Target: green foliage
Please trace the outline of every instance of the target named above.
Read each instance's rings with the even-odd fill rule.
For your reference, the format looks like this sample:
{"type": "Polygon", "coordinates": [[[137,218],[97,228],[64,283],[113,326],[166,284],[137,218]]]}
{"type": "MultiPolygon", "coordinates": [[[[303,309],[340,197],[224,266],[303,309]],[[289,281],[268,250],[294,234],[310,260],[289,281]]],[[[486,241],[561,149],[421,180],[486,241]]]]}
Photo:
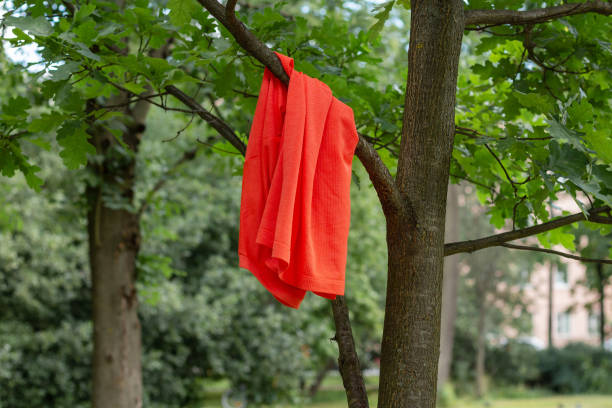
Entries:
{"type": "MultiPolygon", "coordinates": [[[[610,135],[606,125],[612,119],[609,101],[612,90],[605,68],[612,62],[612,51],[607,44],[611,21],[602,16],[589,14],[570,17],[528,28],[493,27],[485,32],[467,32],[458,84],[456,122],[461,128],[456,137],[451,170],[452,180],[468,179],[477,184],[480,200],[488,205],[492,223],[499,228],[510,220],[515,228],[550,219],[547,203],[563,194],[570,194],[584,211],[589,205],[612,204],[610,135]]],[[[37,73],[27,116],[25,100],[15,100],[7,109],[15,115],[12,127],[29,131],[18,140],[0,139],[11,147],[4,152],[2,174],[11,176],[17,169],[27,175],[33,188],[41,184],[31,159],[21,154],[21,143],[29,138],[41,140],[65,121],[94,121],[112,130],[129,125],[121,114],[104,109],[122,89],[135,97],[149,88],[159,94],[171,83],[192,93],[197,86],[200,102],[215,99],[240,136],[247,135],[261,76],[261,67],[236,44],[232,36],[193,0],[172,0],[165,4],[134,2],[119,13],[115,4],[92,0],[79,6],[74,17],[58,2],[52,2],[48,11],[28,1],[3,20],[4,26],[13,28],[7,42],[15,47],[35,43],[48,67],[37,73]],[[172,46],[168,60],[154,55],[172,37],[172,46]],[[96,99],[86,110],[86,100],[96,99]]],[[[296,4],[255,2],[249,7],[239,8],[239,17],[268,45],[295,58],[297,68],[328,83],[336,95],[353,107],[360,131],[372,137],[376,146],[385,146],[380,155],[391,169],[395,167],[402,116],[405,69],[403,50],[407,44],[403,22],[408,21],[407,0],[347,7],[344,2],[296,4]]],[[[68,168],[79,168],[93,152],[82,128],[66,134],[63,126],[56,135],[68,168]]],[[[483,0],[468,2],[468,8],[522,8],[517,2],[483,0]]],[[[529,2],[529,8],[545,6],[544,1],[529,2]]]]}
{"type": "MultiPolygon", "coordinates": [[[[197,402],[203,391],[203,379],[229,378],[232,388],[246,393],[252,405],[300,399],[302,382],[308,387],[316,372],[338,353],[336,344],[329,340],[334,333],[329,302],[312,295],[307,297],[299,311],[288,310],[273,299],[250,273],[237,267],[236,260],[241,179],[231,173],[242,161],[236,156],[221,157],[206,151],[168,177],[166,186],[151,197],[148,192],[197,136],[204,138],[208,131],[199,124],[190,126],[174,143],[161,144],[157,141],[185,126],[175,114],[152,113],[138,159],[137,204],[148,198],[150,204],[142,219],[143,245],[138,262],[140,316],[143,333],[143,374],[146,403],[174,407],[197,402]]],[[[62,167],[60,158],[49,152],[39,155],[47,184],[40,195],[28,190],[19,176],[0,185],[0,241],[0,372],[0,400],[10,408],[50,405],[78,407],[88,402],[90,390],[91,317],[89,272],[82,196],[87,173],[76,179],[62,167]]],[[[361,356],[377,352],[381,332],[385,265],[383,216],[373,211],[377,204],[374,191],[353,188],[353,227],[350,233],[347,278],[348,301],[361,356]]],[[[364,171],[356,166],[355,171],[364,179],[364,171]]]]}
{"type": "MultiPolygon", "coordinates": [[[[5,201],[2,209],[19,217],[18,223],[0,224],[0,323],[0,407],[62,406],[79,407],[89,406],[92,349],[89,294],[91,289],[86,258],[87,242],[79,209],[72,204],[77,200],[74,188],[66,188],[71,183],[63,181],[63,174],[45,174],[48,182],[43,194],[35,194],[24,187],[23,181],[15,179],[0,185],[0,195],[5,201]]],[[[57,157],[46,155],[44,161],[45,169],[57,169],[60,165],[57,157]]]]}
{"type": "MultiPolygon", "coordinates": [[[[584,393],[612,393],[612,384],[609,374],[612,364],[612,352],[584,344],[571,344],[563,348],[536,350],[533,346],[517,341],[510,341],[503,345],[488,347],[486,369],[492,380],[498,387],[519,386],[528,386],[563,394],[584,393]]],[[[454,346],[453,369],[452,376],[459,389],[464,393],[470,393],[472,388],[475,356],[476,351],[470,337],[460,330],[456,333],[456,341],[454,346]]]]}
{"type": "Polygon", "coordinates": [[[475,379],[476,344],[473,335],[459,325],[456,326],[453,347],[453,360],[451,366],[451,377],[457,389],[457,392],[464,393],[469,393],[473,389],[472,385],[475,379]]]}
{"type": "Polygon", "coordinates": [[[502,346],[491,348],[488,353],[486,364],[487,373],[493,378],[498,385],[520,385],[533,383],[537,380],[540,374],[537,363],[540,352],[530,345],[520,341],[511,340],[502,346]]]}
{"type": "MultiPolygon", "coordinates": [[[[499,228],[510,218],[516,227],[522,227],[535,220],[548,220],[547,202],[556,200],[562,192],[571,195],[583,211],[591,204],[579,192],[587,194],[595,206],[612,202],[608,176],[610,172],[607,150],[612,141],[607,124],[611,118],[609,84],[597,85],[612,57],[610,49],[597,38],[604,26],[610,28],[609,18],[593,15],[582,15],[535,26],[528,30],[503,26],[491,28],[488,35],[469,35],[464,39],[471,51],[459,79],[457,124],[476,131],[461,131],[456,139],[451,172],[460,178],[466,176],[478,183],[481,201],[490,205],[491,220],[499,228]],[[500,164],[488,147],[499,157],[500,164]]],[[[468,7],[481,8],[518,6],[499,2],[479,1],[470,3],[468,7]]],[[[539,2],[532,3],[530,7],[542,7],[539,2]]],[[[570,239],[563,241],[571,250],[570,239]]]]}
{"type": "Polygon", "coordinates": [[[562,349],[556,349],[540,352],[539,366],[540,374],[537,384],[543,386],[560,393],[584,393],[588,392],[612,394],[612,378],[610,374],[612,367],[612,352],[607,351],[582,344],[571,344],[562,349]]]}

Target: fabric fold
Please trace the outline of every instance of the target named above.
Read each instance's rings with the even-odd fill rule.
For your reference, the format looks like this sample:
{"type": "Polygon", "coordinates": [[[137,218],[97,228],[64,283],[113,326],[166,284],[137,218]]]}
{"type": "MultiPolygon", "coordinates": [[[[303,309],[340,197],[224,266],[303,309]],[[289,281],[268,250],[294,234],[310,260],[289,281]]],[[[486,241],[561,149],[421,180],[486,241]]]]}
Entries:
{"type": "Polygon", "coordinates": [[[240,220],[239,252],[240,266],[247,269],[283,304],[297,309],[307,290],[331,299],[344,294],[344,287],[348,233],[350,221],[350,189],[352,158],[358,140],[352,109],[335,98],[327,85],[294,69],[293,59],[277,53],[290,79],[288,89],[266,68],[249,138],[243,174],[240,220]]]}

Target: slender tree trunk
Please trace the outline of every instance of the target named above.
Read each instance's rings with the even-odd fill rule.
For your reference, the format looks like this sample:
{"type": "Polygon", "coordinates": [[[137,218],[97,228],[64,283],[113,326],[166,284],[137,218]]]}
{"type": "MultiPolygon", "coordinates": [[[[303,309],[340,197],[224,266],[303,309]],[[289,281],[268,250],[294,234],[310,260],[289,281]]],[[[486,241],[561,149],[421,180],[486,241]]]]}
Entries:
{"type": "Polygon", "coordinates": [[[141,347],[141,329],[137,313],[138,301],[136,287],[136,264],[140,243],[139,216],[130,207],[133,203],[135,167],[135,157],[149,106],[138,104],[128,112],[133,123],[128,125],[128,131],[122,135],[131,152],[126,152],[115,148],[117,143],[114,137],[102,129],[92,126],[93,141],[104,160],[100,165],[91,164],[90,168],[97,173],[99,184],[88,188],[89,206],[88,217],[89,251],[93,290],[92,297],[94,334],[92,407],[97,408],[142,408],[141,347]]]}
{"type": "Polygon", "coordinates": [[[485,329],[486,311],[484,298],[485,294],[483,292],[483,297],[481,298],[478,310],[477,333],[477,343],[476,366],[476,395],[478,398],[482,398],[486,390],[485,379],[485,364],[486,346],[485,335],[486,331],[485,329]]]}
{"type": "Polygon", "coordinates": [[[412,0],[411,5],[411,34],[408,61],[408,73],[401,147],[396,183],[406,204],[397,214],[386,214],[388,254],[388,281],[382,347],[379,408],[435,408],[437,369],[439,354],[440,317],[444,247],[444,228],[449,167],[454,134],[454,109],[458,64],[463,28],[463,3],[459,0],[412,0]]]}
{"type": "Polygon", "coordinates": [[[338,296],[331,302],[336,330],[335,338],[339,348],[339,353],[338,364],[347,398],[349,408],[369,408],[369,404],[364,380],[355,346],[346,303],[344,296],[338,296]]]}
{"type": "Polygon", "coordinates": [[[554,302],[553,304],[554,282],[554,271],[553,264],[550,262],[548,270],[548,328],[548,349],[552,349],[554,347],[553,334],[553,310],[554,302]]]}
{"type": "MultiPolygon", "coordinates": [[[[459,276],[459,257],[456,255],[444,258],[442,304],[440,346],[440,354],[438,366],[438,389],[441,389],[449,379],[453,355],[453,348],[455,328],[455,323],[457,311],[457,292],[459,276]]],[[[447,197],[446,223],[445,230],[445,242],[455,242],[459,240],[458,227],[459,220],[458,213],[458,191],[459,187],[455,185],[449,185],[447,197]]]]}
{"type": "Polygon", "coordinates": [[[601,263],[596,264],[598,280],[599,302],[600,311],[599,328],[600,345],[603,349],[605,346],[605,283],[603,271],[603,264],[601,263]]]}

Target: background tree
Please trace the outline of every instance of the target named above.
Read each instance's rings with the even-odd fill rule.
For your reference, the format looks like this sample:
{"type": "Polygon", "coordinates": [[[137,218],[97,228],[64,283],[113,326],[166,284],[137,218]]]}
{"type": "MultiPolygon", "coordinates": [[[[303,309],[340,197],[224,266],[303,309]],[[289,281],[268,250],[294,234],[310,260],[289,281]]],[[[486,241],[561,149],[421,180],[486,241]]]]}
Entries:
{"type": "MultiPolygon", "coordinates": [[[[604,349],[607,335],[606,296],[606,291],[610,283],[610,279],[612,272],[609,265],[606,265],[602,262],[591,262],[586,264],[586,275],[583,283],[590,289],[597,293],[596,306],[592,304],[587,306],[591,308],[591,313],[597,317],[598,323],[597,333],[598,332],[600,346],[604,349]]],[[[587,244],[579,248],[580,255],[586,258],[597,259],[601,259],[609,256],[610,248],[605,244],[610,242],[612,235],[607,229],[595,230],[584,227],[579,229],[577,236],[578,245],[580,245],[580,240],[586,238],[587,244]]]]}
{"type": "MultiPolygon", "coordinates": [[[[445,258],[444,266],[441,317],[440,340],[440,354],[438,366],[438,390],[442,389],[446,383],[450,378],[453,355],[453,350],[455,327],[457,312],[457,296],[459,280],[460,255],[445,258]]],[[[445,241],[450,242],[459,240],[459,201],[460,186],[450,185],[448,190],[445,231],[445,241]]]]}

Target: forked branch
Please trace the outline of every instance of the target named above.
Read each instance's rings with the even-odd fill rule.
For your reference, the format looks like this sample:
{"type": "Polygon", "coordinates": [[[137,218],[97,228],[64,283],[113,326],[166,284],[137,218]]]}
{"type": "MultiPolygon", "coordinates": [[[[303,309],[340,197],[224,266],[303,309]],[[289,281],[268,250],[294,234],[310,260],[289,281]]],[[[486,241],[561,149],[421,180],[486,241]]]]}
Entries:
{"type": "MultiPolygon", "coordinates": [[[[334,314],[336,325],[336,336],[339,346],[340,354],[339,358],[340,368],[344,383],[350,385],[346,389],[347,397],[350,408],[368,408],[368,400],[363,378],[359,365],[348,317],[348,309],[342,296],[333,301],[334,314]]],[[[215,0],[198,0],[235,38],[238,44],[248,53],[262,63],[278,78],[286,85],[289,86],[289,78],[277,56],[236,18],[234,10],[237,0],[228,0],[226,8],[215,0]]],[[[363,136],[359,134],[359,141],[355,152],[365,167],[377,191],[384,211],[397,211],[401,208],[401,204],[395,183],[387,168],[374,148],[363,136]]]]}
{"type": "MultiPolygon", "coordinates": [[[[233,35],[239,45],[250,55],[258,60],[286,85],[289,85],[289,78],[280,61],[273,51],[269,48],[250,31],[246,27],[241,21],[237,19],[234,12],[236,1],[228,0],[227,8],[215,0],[197,0],[204,7],[233,35]]],[[[382,162],[379,155],[363,134],[359,134],[359,142],[355,153],[364,166],[376,190],[385,213],[396,212],[403,206],[394,181],[386,166],[382,162]]]]}

